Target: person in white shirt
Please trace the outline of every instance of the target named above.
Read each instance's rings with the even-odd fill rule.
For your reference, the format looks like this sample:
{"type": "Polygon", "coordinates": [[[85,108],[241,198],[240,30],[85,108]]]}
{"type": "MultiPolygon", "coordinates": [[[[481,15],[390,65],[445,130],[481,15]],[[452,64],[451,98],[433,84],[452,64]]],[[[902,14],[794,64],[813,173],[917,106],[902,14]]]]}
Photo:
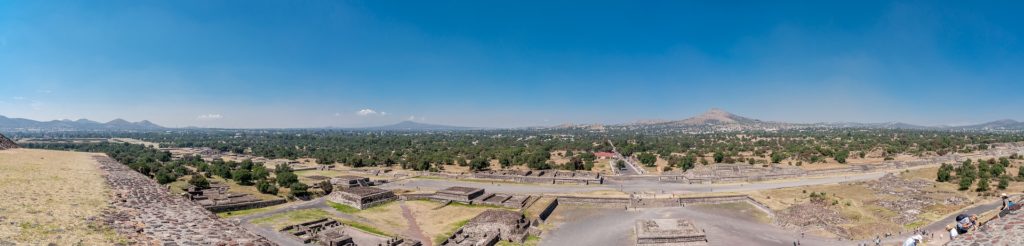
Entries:
{"type": "Polygon", "coordinates": [[[923,236],[919,235],[915,235],[911,237],[904,241],[903,246],[916,246],[923,241],[923,236]]]}
{"type": "Polygon", "coordinates": [[[953,226],[949,225],[947,225],[946,230],[948,233],[951,241],[955,239],[959,234],[957,230],[953,226]]]}

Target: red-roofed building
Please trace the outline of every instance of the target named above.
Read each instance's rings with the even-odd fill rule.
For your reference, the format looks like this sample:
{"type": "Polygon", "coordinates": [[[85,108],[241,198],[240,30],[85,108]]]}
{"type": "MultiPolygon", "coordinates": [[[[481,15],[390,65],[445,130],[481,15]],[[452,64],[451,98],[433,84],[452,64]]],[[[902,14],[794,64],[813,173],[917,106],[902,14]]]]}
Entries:
{"type": "Polygon", "coordinates": [[[594,154],[597,158],[601,159],[605,159],[614,158],[616,155],[614,153],[610,152],[595,152],[594,154]]]}

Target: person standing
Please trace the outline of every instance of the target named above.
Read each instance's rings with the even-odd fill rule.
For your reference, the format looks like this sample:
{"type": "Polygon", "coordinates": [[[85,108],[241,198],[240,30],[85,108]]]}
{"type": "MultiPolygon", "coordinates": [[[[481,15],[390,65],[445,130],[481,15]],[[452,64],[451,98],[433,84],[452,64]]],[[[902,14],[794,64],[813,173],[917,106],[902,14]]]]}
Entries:
{"type": "Polygon", "coordinates": [[[954,240],[959,234],[957,229],[953,226],[951,225],[947,225],[947,227],[945,228],[948,233],[950,241],[954,240]]]}
{"type": "Polygon", "coordinates": [[[902,245],[903,246],[917,246],[923,241],[923,237],[920,235],[914,235],[907,239],[906,239],[902,245]]]}

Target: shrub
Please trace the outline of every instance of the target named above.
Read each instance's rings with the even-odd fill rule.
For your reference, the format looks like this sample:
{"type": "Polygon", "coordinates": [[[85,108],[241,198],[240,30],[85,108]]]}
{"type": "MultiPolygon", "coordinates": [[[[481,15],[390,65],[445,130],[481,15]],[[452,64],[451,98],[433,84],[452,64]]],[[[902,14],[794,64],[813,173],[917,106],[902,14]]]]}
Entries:
{"type": "Polygon", "coordinates": [[[202,175],[193,175],[189,181],[189,184],[194,186],[200,189],[206,189],[210,188],[210,184],[206,178],[202,175]]]}
{"type": "Polygon", "coordinates": [[[266,194],[277,194],[278,190],[278,188],[272,183],[266,180],[259,180],[256,185],[259,192],[266,194]]]}
{"type": "Polygon", "coordinates": [[[294,182],[296,183],[292,183],[290,187],[289,185],[290,191],[291,189],[290,194],[296,197],[302,197],[308,195],[308,186],[300,182],[294,182]]]}

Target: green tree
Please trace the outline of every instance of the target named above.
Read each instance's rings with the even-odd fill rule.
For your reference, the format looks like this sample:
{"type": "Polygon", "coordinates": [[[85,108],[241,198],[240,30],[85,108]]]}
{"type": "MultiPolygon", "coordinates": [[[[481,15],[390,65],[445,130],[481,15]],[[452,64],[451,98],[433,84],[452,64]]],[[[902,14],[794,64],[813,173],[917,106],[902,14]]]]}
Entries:
{"type": "Polygon", "coordinates": [[[323,190],[325,195],[326,195],[330,194],[333,190],[333,184],[331,184],[329,180],[324,180],[319,182],[318,186],[323,190]]]}
{"type": "Polygon", "coordinates": [[[237,183],[241,185],[252,185],[253,183],[252,184],[253,179],[252,172],[246,169],[239,169],[234,171],[232,175],[232,179],[237,183]]]}
{"type": "Polygon", "coordinates": [[[648,167],[650,167],[655,166],[655,165],[657,158],[654,154],[645,152],[643,153],[636,154],[640,162],[644,165],[648,167]]]}
{"type": "Polygon", "coordinates": [[[847,159],[849,155],[849,151],[847,150],[844,150],[837,152],[834,154],[834,158],[837,162],[845,164],[847,159]]]}
{"type": "Polygon", "coordinates": [[[191,185],[196,187],[200,189],[206,189],[210,188],[210,184],[206,178],[202,175],[196,174],[190,178],[189,183],[191,185]]]}
{"type": "Polygon", "coordinates": [[[951,180],[952,178],[951,173],[953,168],[952,165],[946,164],[942,164],[938,170],[937,176],[937,180],[935,181],[942,182],[947,182],[951,180]]]}
{"type": "Polygon", "coordinates": [[[489,160],[482,158],[478,159],[471,160],[471,164],[470,169],[474,171],[479,171],[488,170],[490,166],[489,160]]]}
{"type": "Polygon", "coordinates": [[[296,175],[292,172],[279,172],[281,173],[277,173],[276,178],[277,184],[282,187],[289,187],[293,184],[298,182],[298,176],[296,175]]]}
{"type": "Polygon", "coordinates": [[[155,178],[159,184],[165,184],[173,182],[177,179],[175,176],[169,172],[163,169],[161,169],[156,173],[155,178]]]}
{"type": "Polygon", "coordinates": [[[1000,176],[1000,177],[997,189],[998,188],[1000,190],[1005,190],[1009,185],[1009,177],[1004,175],[1005,176],[1000,176]]]}
{"type": "Polygon", "coordinates": [[[278,192],[278,188],[272,183],[266,180],[259,180],[256,185],[258,191],[265,194],[277,194],[278,192]]]}
{"type": "Polygon", "coordinates": [[[978,181],[976,191],[981,192],[988,191],[989,189],[989,179],[987,178],[983,178],[978,181]]]}
{"type": "Polygon", "coordinates": [[[694,168],[696,161],[696,157],[692,154],[687,154],[687,155],[680,159],[679,165],[678,166],[685,171],[689,170],[693,168],[694,168]]]}
{"type": "Polygon", "coordinates": [[[292,183],[289,187],[291,195],[297,197],[303,197],[307,195],[308,195],[308,187],[307,185],[300,182],[294,182],[296,183],[292,183]]]}
{"type": "Polygon", "coordinates": [[[959,182],[959,190],[968,190],[972,184],[974,182],[970,179],[966,178],[961,178],[959,182]]]}
{"type": "Polygon", "coordinates": [[[786,158],[785,154],[781,152],[777,152],[773,151],[773,152],[771,155],[771,162],[777,164],[779,163],[786,158]]]}
{"type": "Polygon", "coordinates": [[[264,165],[257,165],[252,168],[252,179],[259,180],[264,180],[268,178],[269,176],[269,172],[264,165]]]}
{"type": "Polygon", "coordinates": [[[725,154],[719,151],[716,151],[713,156],[714,162],[717,163],[721,163],[723,162],[725,158],[725,154]]]}
{"type": "Polygon", "coordinates": [[[622,160],[618,160],[616,163],[616,168],[621,169],[625,169],[626,167],[626,162],[622,160]]]}

